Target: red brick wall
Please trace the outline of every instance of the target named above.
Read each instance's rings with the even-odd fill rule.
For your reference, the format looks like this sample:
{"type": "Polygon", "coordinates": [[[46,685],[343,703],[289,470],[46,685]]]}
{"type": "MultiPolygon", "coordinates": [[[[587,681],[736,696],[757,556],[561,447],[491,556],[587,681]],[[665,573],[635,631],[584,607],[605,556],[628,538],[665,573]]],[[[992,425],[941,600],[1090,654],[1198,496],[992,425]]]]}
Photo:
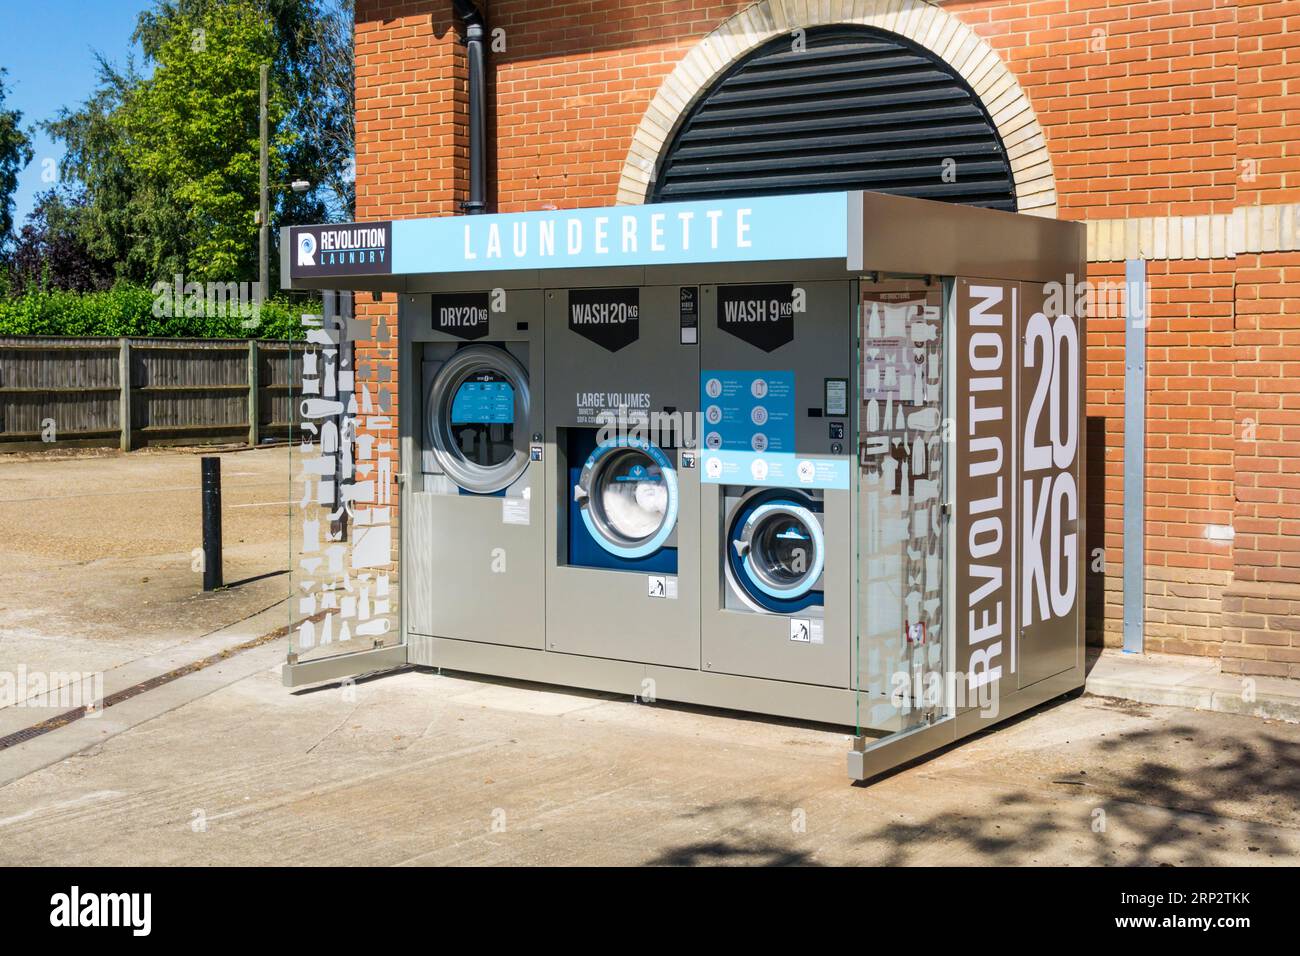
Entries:
{"type": "MultiPolygon", "coordinates": [[[[1300,253],[1275,253],[1208,260],[1152,261],[1148,367],[1147,636],[1150,650],[1223,656],[1234,670],[1300,676],[1300,638],[1292,611],[1300,612],[1300,292],[1300,253]],[[1215,542],[1205,535],[1209,525],[1234,525],[1235,542],[1215,542]]],[[[957,0],[941,4],[993,44],[1029,96],[1051,150],[1061,217],[1081,220],[1222,213],[1250,204],[1300,201],[1300,0],[957,0]]],[[[506,48],[492,53],[492,202],[498,211],[611,204],[634,130],[662,81],[689,48],[750,0],[495,0],[482,4],[506,48]]],[[[466,85],[463,53],[447,2],[357,0],[358,219],[376,219],[453,214],[466,193],[466,85]]],[[[1101,548],[1106,562],[1089,586],[1089,631],[1111,644],[1120,641],[1124,322],[1121,314],[1094,316],[1088,333],[1092,548],[1101,548]]],[[[1123,263],[1096,263],[1089,278],[1122,282],[1123,263]]],[[[363,306],[363,315],[393,317],[393,302],[363,306]]],[[[374,353],[391,362],[391,344],[374,353]]]]}
{"type": "Polygon", "coordinates": [[[997,49],[1031,99],[1052,150],[1062,219],[1110,218],[1229,211],[1233,204],[1235,30],[1232,9],[1220,0],[1153,0],[1144,3],[1109,0],[1033,0],[1015,3],[973,0],[943,5],[973,27],[997,49]]]}
{"type": "MultiPolygon", "coordinates": [[[[358,0],[356,7],[355,48],[356,84],[356,219],[379,220],[451,215],[458,211],[457,200],[463,195],[468,153],[466,69],[457,34],[451,27],[451,2],[392,3],[358,0]]],[[[396,310],[396,297],[388,293],[382,301],[360,292],[356,298],[356,316],[371,321],[372,335],[357,347],[358,378],[365,380],[378,403],[391,412],[389,429],[369,429],[378,442],[387,442],[391,449],[376,454],[388,458],[393,477],[399,470],[396,310]]],[[[399,497],[395,481],[389,488],[395,516],[399,497]]]]}

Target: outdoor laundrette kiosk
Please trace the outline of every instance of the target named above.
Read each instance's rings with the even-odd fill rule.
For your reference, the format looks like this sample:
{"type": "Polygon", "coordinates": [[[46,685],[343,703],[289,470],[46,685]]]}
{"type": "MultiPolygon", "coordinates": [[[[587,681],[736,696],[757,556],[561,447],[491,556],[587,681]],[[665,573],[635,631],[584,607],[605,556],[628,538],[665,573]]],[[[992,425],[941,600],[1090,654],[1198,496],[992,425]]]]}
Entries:
{"type": "MultiPolygon", "coordinates": [[[[282,238],[283,272],[291,288],[396,292],[398,400],[383,424],[396,424],[398,500],[381,502],[384,481],[359,481],[351,498],[358,551],[376,513],[391,516],[401,535],[373,536],[359,567],[392,566],[375,586],[394,622],[350,625],[357,601],[306,603],[317,619],[296,632],[284,680],[292,686],[408,663],[855,727],[849,774],[861,780],[1083,685],[1084,465],[1084,318],[1074,292],[1085,273],[1084,228],[1074,223],[870,193],[854,192],[291,228],[282,238]]],[[[328,317],[315,340],[327,354],[358,324],[328,317]]],[[[369,446],[363,421],[343,433],[369,446]]],[[[304,451],[303,472],[325,473],[304,451]]]]}

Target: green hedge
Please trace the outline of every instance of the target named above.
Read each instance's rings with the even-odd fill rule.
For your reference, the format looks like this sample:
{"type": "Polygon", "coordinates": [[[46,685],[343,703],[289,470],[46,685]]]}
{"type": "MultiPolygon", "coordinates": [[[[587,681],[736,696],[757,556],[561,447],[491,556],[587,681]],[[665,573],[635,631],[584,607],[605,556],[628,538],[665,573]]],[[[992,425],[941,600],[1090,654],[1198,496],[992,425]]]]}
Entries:
{"type": "Polygon", "coordinates": [[[300,316],[305,312],[320,313],[320,301],[272,299],[261,305],[256,328],[248,328],[236,309],[208,308],[206,303],[182,301],[178,308],[172,308],[148,287],[121,282],[108,291],[85,293],[32,289],[20,296],[0,297],[0,336],[102,336],[236,338],[258,337],[263,339],[294,340],[305,337],[300,316]],[[185,311],[196,312],[201,309],[205,314],[185,315],[185,311]]]}

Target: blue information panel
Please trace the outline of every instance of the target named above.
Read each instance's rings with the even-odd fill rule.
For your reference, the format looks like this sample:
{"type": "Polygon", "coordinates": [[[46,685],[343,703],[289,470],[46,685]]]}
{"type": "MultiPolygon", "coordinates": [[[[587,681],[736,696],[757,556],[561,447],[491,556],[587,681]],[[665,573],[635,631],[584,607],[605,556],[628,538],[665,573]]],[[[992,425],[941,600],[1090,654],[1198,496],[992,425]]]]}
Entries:
{"type": "Polygon", "coordinates": [[[850,467],[847,459],[812,458],[789,453],[759,453],[730,450],[706,451],[702,454],[701,479],[702,483],[793,488],[844,489],[850,488],[850,467]]]}
{"type": "Polygon", "coordinates": [[[514,391],[509,381],[473,378],[463,383],[458,389],[453,400],[450,419],[453,425],[464,424],[512,424],[514,420],[514,391]]]}
{"type": "Polygon", "coordinates": [[[817,458],[797,455],[795,445],[795,374],[791,371],[758,371],[708,370],[701,373],[701,407],[703,411],[703,449],[701,457],[701,480],[706,483],[799,488],[849,488],[850,473],[848,460],[817,458]]]}
{"type": "Polygon", "coordinates": [[[795,377],[793,371],[743,371],[709,370],[701,373],[701,407],[703,411],[704,446],[706,450],[730,450],[761,453],[793,453],[795,449],[795,377]]]}

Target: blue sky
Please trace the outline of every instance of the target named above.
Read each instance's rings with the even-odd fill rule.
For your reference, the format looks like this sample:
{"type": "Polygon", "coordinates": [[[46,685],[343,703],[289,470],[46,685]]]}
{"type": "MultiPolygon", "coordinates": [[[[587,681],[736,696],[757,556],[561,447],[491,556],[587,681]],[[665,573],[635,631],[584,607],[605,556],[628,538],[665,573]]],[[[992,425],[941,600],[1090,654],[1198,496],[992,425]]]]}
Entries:
{"type": "MultiPolygon", "coordinates": [[[[37,121],[50,118],[63,106],[76,106],[88,96],[96,80],[96,50],[120,66],[132,51],[130,40],[138,13],[152,5],[150,0],[41,0],[36,4],[17,0],[0,0],[0,66],[6,68],[7,107],[21,110],[24,129],[34,126],[37,121]]],[[[52,187],[53,183],[42,181],[43,159],[59,160],[62,150],[38,130],[32,131],[35,159],[21,175],[15,201],[15,224],[19,228],[33,207],[35,194],[52,187]]]]}

